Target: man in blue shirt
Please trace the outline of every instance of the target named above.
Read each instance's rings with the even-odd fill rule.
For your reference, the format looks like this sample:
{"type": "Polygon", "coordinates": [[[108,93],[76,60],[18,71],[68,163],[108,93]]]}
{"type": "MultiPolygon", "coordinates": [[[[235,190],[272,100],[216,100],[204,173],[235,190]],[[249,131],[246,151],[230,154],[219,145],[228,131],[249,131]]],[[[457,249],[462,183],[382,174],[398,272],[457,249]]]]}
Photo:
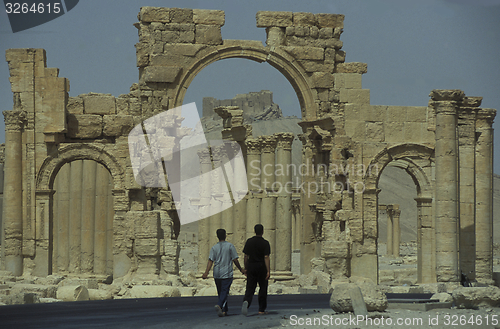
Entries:
{"type": "Polygon", "coordinates": [[[225,241],[226,237],[226,231],[223,229],[218,229],[216,233],[219,240],[219,242],[211,248],[206,270],[201,278],[206,279],[211,268],[214,264],[213,275],[217,289],[219,299],[217,304],[215,305],[215,309],[219,317],[227,315],[228,309],[227,300],[233,279],[233,268],[232,266],[233,262],[243,275],[245,272],[242,268],[238,260],[238,256],[235,248],[232,243],[225,241]]]}

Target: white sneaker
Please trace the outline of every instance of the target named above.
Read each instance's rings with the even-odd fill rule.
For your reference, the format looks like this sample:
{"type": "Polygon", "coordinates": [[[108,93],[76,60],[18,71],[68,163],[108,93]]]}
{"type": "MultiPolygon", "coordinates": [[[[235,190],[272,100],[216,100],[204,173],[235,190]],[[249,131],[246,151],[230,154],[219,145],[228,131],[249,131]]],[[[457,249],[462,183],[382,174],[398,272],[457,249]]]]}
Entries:
{"type": "Polygon", "coordinates": [[[242,315],[247,316],[248,312],[248,301],[244,301],[242,305],[241,314],[244,314],[242,315]]]}

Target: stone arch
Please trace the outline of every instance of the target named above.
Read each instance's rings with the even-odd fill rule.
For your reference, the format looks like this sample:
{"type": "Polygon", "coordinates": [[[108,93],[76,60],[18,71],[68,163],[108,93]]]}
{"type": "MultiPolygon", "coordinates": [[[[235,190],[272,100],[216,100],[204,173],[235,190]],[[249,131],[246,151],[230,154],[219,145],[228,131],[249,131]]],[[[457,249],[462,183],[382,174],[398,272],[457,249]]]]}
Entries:
{"type": "Polygon", "coordinates": [[[105,166],[109,171],[113,179],[115,190],[124,190],[124,172],[121,165],[114,156],[105,150],[103,146],[79,143],[64,146],[60,148],[57,157],[50,156],[45,159],[37,175],[37,190],[44,191],[52,190],[54,180],[57,173],[64,164],[76,160],[93,160],[105,166]]]}
{"type": "Polygon", "coordinates": [[[408,143],[406,144],[401,144],[386,148],[377,154],[370,163],[364,179],[366,189],[369,190],[377,189],[380,175],[384,168],[389,165],[403,169],[412,177],[417,189],[418,197],[432,198],[432,187],[431,180],[420,165],[416,162],[423,161],[434,161],[434,149],[424,145],[418,144],[408,143]]]}
{"type": "MultiPolygon", "coordinates": [[[[435,160],[434,149],[427,146],[419,144],[408,143],[406,144],[401,144],[386,148],[377,154],[371,161],[365,177],[365,185],[368,191],[378,191],[378,184],[381,173],[386,166],[393,166],[405,170],[411,177],[417,189],[417,215],[418,219],[417,224],[417,283],[427,283],[436,282],[436,278],[435,269],[436,265],[435,250],[435,230],[433,222],[433,186],[430,168],[425,169],[424,167],[430,167],[435,160]]],[[[376,217],[378,223],[378,196],[372,214],[376,217]]]]}
{"type": "Polygon", "coordinates": [[[273,47],[260,47],[249,45],[247,46],[220,46],[215,50],[197,59],[186,71],[181,78],[175,93],[174,102],[174,107],[181,106],[187,89],[195,77],[202,69],[215,62],[223,59],[236,58],[243,58],[252,60],[260,63],[267,62],[285,76],[292,86],[296,93],[300,104],[302,116],[303,120],[314,120],[317,116],[317,110],[312,88],[306,78],[306,74],[301,67],[296,64],[296,60],[290,55],[284,51],[273,47]]]}

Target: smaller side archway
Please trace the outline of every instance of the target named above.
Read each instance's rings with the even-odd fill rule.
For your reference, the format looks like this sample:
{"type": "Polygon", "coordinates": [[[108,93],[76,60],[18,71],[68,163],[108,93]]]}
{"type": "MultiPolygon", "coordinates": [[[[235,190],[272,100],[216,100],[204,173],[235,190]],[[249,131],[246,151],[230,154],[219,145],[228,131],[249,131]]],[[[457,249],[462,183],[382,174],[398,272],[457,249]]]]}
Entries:
{"type": "MultiPolygon", "coordinates": [[[[434,186],[433,181],[434,153],[434,149],[424,145],[418,144],[402,144],[386,148],[377,154],[370,163],[370,168],[377,168],[377,170],[368,170],[365,179],[365,185],[368,191],[377,190],[381,173],[386,166],[392,166],[405,170],[410,176],[415,184],[417,195],[416,199],[417,203],[417,282],[422,283],[429,283],[436,282],[436,275],[435,270],[436,264],[435,249],[436,251],[435,223],[433,215],[433,194],[434,186]]],[[[377,197],[376,206],[378,210],[378,195],[377,197]]],[[[378,222],[378,211],[376,211],[377,215],[378,222]]]]}
{"type": "Polygon", "coordinates": [[[123,210],[123,205],[118,202],[116,196],[125,194],[124,181],[124,171],[121,165],[113,155],[106,150],[104,146],[79,143],[60,147],[57,156],[50,156],[45,159],[40,168],[37,175],[35,196],[36,204],[36,225],[35,246],[36,246],[34,275],[41,276],[45,276],[52,273],[53,232],[54,212],[54,183],[56,176],[60,170],[65,164],[78,160],[92,160],[102,165],[111,176],[114,197],[112,198],[114,211],[123,210]]]}

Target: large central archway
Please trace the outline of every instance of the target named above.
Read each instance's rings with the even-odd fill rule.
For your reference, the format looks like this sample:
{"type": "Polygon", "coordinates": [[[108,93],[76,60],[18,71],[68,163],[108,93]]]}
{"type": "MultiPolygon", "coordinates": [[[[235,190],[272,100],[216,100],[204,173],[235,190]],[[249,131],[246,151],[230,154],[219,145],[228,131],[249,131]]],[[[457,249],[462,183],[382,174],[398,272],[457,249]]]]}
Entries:
{"type": "Polygon", "coordinates": [[[188,87],[198,73],[210,64],[223,59],[236,58],[242,58],[252,60],[261,63],[266,61],[284,75],[296,92],[300,105],[303,120],[312,120],[316,119],[316,104],[314,100],[313,90],[307,80],[306,74],[290,55],[284,51],[270,47],[256,46],[260,41],[248,41],[249,46],[222,46],[215,51],[209,53],[201,57],[192,65],[186,71],[177,87],[174,100],[174,106],[181,106],[188,87]]]}

